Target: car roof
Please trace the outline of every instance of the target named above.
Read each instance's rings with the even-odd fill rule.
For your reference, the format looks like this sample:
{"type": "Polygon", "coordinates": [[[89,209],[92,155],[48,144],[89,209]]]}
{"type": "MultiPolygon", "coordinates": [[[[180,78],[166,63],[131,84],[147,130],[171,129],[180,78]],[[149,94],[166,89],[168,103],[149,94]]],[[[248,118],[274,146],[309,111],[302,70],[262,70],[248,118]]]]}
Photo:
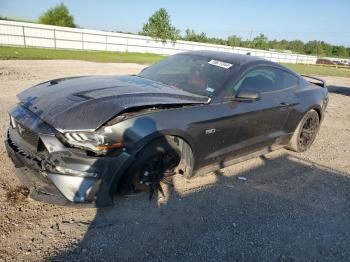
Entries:
{"type": "Polygon", "coordinates": [[[246,54],[247,55],[226,52],[222,52],[214,51],[202,50],[204,51],[192,51],[181,53],[179,54],[197,55],[207,57],[212,59],[224,61],[232,64],[242,66],[250,64],[259,65],[259,64],[264,65],[269,65],[277,67],[289,72],[290,73],[296,76],[300,76],[298,74],[286,67],[277,63],[259,57],[246,54]]]}

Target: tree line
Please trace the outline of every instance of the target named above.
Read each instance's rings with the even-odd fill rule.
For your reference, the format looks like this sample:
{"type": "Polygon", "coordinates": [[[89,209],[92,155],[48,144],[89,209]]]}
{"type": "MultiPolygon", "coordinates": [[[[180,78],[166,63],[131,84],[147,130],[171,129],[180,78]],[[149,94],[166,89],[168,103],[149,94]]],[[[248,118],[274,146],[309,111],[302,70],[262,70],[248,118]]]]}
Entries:
{"type": "Polygon", "coordinates": [[[225,39],[212,37],[208,37],[204,32],[197,33],[193,30],[189,29],[186,30],[184,35],[180,35],[180,30],[176,29],[171,23],[169,14],[163,7],[155,12],[148,20],[139,34],[149,36],[164,41],[171,40],[174,42],[177,40],[182,40],[205,43],[224,45],[235,47],[242,47],[266,50],[286,51],[287,50],[294,53],[322,56],[331,56],[349,58],[350,56],[350,49],[340,45],[334,45],[321,41],[313,40],[305,43],[300,40],[269,40],[264,34],[260,34],[251,40],[243,39],[236,35],[230,35],[225,39]]]}
{"type": "Polygon", "coordinates": [[[334,45],[321,41],[313,40],[305,43],[300,40],[269,40],[264,34],[260,34],[251,40],[244,40],[240,37],[235,35],[228,36],[227,39],[213,38],[207,37],[205,33],[196,34],[193,30],[187,29],[184,36],[179,36],[179,39],[190,41],[223,45],[226,45],[234,47],[242,47],[259,49],[266,50],[270,50],[283,51],[287,50],[295,53],[313,55],[319,56],[340,57],[350,57],[350,49],[343,46],[334,45]]]}
{"type": "MultiPolygon", "coordinates": [[[[212,37],[208,37],[204,32],[198,33],[191,29],[187,29],[182,36],[180,30],[171,24],[170,16],[165,8],[161,8],[153,13],[153,14],[143,26],[142,30],[138,34],[152,37],[164,42],[169,41],[176,42],[176,40],[183,40],[197,42],[231,46],[234,47],[242,47],[266,50],[273,50],[285,52],[287,50],[294,53],[323,56],[350,58],[350,48],[347,48],[341,45],[334,45],[321,41],[313,40],[305,43],[300,40],[269,40],[264,34],[260,34],[251,40],[243,39],[236,35],[230,35],[225,39],[212,37]]],[[[44,24],[71,27],[77,27],[74,21],[74,17],[70,13],[67,7],[62,3],[49,9],[40,16],[38,22],[44,24]]],[[[6,19],[6,17],[0,17],[0,19],[6,19]]]]}

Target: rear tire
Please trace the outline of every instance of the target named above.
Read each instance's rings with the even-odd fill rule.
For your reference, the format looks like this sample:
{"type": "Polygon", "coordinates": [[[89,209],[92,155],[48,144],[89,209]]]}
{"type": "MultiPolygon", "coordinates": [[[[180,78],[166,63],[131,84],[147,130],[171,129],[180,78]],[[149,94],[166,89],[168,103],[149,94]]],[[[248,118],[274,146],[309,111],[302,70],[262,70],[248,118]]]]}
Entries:
{"type": "Polygon", "coordinates": [[[319,129],[320,123],[320,121],[318,113],[313,109],[310,109],[304,116],[299,123],[296,129],[293,134],[292,138],[290,139],[289,143],[286,147],[286,148],[296,152],[303,152],[309,149],[313,143],[317,135],[319,129]]]}

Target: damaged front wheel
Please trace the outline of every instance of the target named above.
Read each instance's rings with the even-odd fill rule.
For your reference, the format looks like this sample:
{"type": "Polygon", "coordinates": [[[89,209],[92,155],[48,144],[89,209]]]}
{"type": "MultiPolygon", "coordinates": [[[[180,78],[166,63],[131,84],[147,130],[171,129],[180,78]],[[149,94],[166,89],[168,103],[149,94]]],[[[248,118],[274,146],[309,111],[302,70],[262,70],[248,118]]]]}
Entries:
{"type": "Polygon", "coordinates": [[[156,193],[164,194],[161,184],[171,184],[170,180],[172,176],[176,174],[176,170],[181,158],[181,154],[178,146],[171,137],[162,137],[150,143],[138,154],[134,163],[127,172],[127,178],[130,189],[136,192],[147,192],[149,196],[150,201],[156,193]]]}

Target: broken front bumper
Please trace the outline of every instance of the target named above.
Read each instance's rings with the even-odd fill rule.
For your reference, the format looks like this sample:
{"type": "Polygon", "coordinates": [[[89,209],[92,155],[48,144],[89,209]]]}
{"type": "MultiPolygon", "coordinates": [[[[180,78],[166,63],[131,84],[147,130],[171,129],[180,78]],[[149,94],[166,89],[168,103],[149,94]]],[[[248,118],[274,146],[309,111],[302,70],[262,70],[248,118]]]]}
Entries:
{"type": "MultiPolygon", "coordinates": [[[[66,147],[57,137],[50,132],[45,132],[37,133],[38,139],[38,146],[35,150],[27,141],[25,135],[29,136],[30,132],[25,130],[30,123],[33,128],[33,121],[37,122],[35,127],[42,126],[44,123],[37,124],[40,120],[25,109],[21,108],[21,115],[26,114],[25,121],[16,114],[12,114],[16,121],[22,121],[20,131],[16,128],[10,127],[8,131],[7,141],[5,141],[6,149],[16,168],[16,174],[19,178],[31,191],[30,196],[34,199],[55,204],[65,205],[72,202],[79,203],[92,203],[97,206],[105,206],[113,204],[113,197],[119,180],[133,159],[128,153],[124,152],[117,156],[113,157],[102,156],[98,157],[94,156],[89,156],[86,151],[78,149],[66,147]]],[[[38,131],[36,127],[32,129],[38,131]]]]}

